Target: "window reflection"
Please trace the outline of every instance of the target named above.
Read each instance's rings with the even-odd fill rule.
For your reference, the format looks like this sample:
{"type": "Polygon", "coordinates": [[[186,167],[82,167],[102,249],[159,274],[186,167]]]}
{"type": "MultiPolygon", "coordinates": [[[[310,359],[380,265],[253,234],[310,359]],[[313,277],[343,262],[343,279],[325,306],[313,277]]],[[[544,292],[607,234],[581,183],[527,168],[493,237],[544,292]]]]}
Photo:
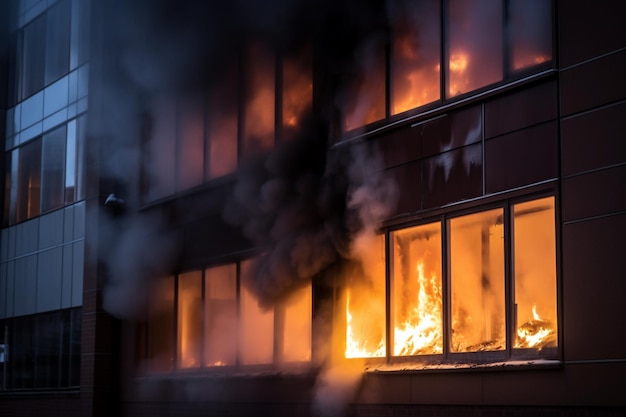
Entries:
{"type": "Polygon", "coordinates": [[[311,52],[310,48],[304,48],[302,53],[296,56],[287,57],[283,60],[282,67],[282,137],[286,139],[293,139],[301,125],[303,116],[310,110],[312,103],[312,94],[313,86],[312,73],[311,52]]]}
{"type": "Polygon", "coordinates": [[[505,349],[504,259],[504,240],[503,209],[495,209],[449,220],[450,234],[450,272],[452,324],[451,351],[460,352],[493,351],[505,349]]]}
{"type": "Polygon", "coordinates": [[[178,277],[177,300],[177,351],[178,355],[177,362],[181,368],[197,367],[201,365],[202,323],[203,312],[202,311],[202,275],[201,271],[194,271],[188,273],[182,274],[178,277]]]}
{"type": "Polygon", "coordinates": [[[170,276],[155,280],[151,292],[151,301],[149,307],[149,316],[147,328],[146,343],[146,369],[151,372],[163,372],[172,370],[174,365],[174,350],[175,346],[174,319],[174,277],[170,276]]]}
{"type": "Polygon", "coordinates": [[[202,184],[204,177],[204,130],[205,126],[204,117],[204,102],[202,97],[198,96],[194,97],[187,97],[180,99],[178,107],[178,147],[176,155],[177,157],[177,190],[187,189],[202,184]]]}
{"type": "Polygon", "coordinates": [[[223,79],[213,85],[209,93],[208,106],[208,131],[207,180],[230,174],[236,170],[238,154],[237,140],[238,136],[238,93],[237,70],[223,75],[223,79]]]}
{"type": "Polygon", "coordinates": [[[440,5],[438,0],[418,2],[405,2],[402,7],[393,8],[392,20],[392,33],[391,82],[392,86],[391,95],[391,114],[397,114],[437,100],[440,96],[440,15],[440,5]]]}
{"type": "Polygon", "coordinates": [[[385,115],[385,82],[386,76],[385,61],[385,46],[383,40],[374,40],[364,45],[363,50],[355,51],[358,59],[356,72],[347,80],[348,84],[345,99],[345,105],[344,130],[349,130],[383,119],[385,115]]]}
{"type": "Polygon", "coordinates": [[[552,55],[551,16],[551,2],[542,0],[509,0],[510,35],[511,39],[512,61],[510,65],[513,70],[517,70],[530,67],[551,60],[552,55]]]}
{"type": "Polygon", "coordinates": [[[40,211],[41,166],[41,140],[35,140],[23,146],[18,151],[19,156],[18,169],[17,194],[16,217],[16,221],[19,222],[33,217],[39,215],[40,211]]]}
{"type": "Polygon", "coordinates": [[[42,175],[41,204],[42,213],[43,212],[56,208],[62,207],[64,203],[64,181],[65,165],[66,143],[66,126],[64,125],[43,136],[42,175]]]}
{"type": "MultiPolygon", "coordinates": [[[[261,308],[257,299],[245,285],[242,285],[240,289],[240,320],[239,337],[240,343],[239,347],[240,361],[243,365],[260,364],[268,364],[273,362],[274,345],[273,341],[274,337],[274,312],[272,308],[261,308]]],[[[253,261],[246,261],[241,264],[242,282],[251,281],[249,274],[253,273],[253,261]]]]}
{"type": "Polygon", "coordinates": [[[246,84],[244,114],[244,133],[242,153],[246,156],[254,155],[261,151],[269,150],[274,145],[275,123],[275,62],[274,54],[266,47],[259,43],[251,43],[247,49],[246,60],[246,84]]]}
{"type": "Polygon", "coordinates": [[[503,57],[502,53],[503,39],[503,19],[502,2],[495,2],[491,0],[450,0],[449,5],[449,42],[447,62],[448,77],[446,90],[449,97],[465,93],[498,81],[503,78],[503,57]]]}

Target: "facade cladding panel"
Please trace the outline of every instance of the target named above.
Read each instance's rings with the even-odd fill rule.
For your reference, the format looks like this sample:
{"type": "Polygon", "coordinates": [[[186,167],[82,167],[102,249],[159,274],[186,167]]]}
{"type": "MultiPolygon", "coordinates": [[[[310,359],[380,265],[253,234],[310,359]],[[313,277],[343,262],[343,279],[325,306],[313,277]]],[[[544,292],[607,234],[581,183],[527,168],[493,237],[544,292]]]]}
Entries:
{"type": "Polygon", "coordinates": [[[12,0],[0,4],[0,171],[3,177],[0,243],[0,415],[15,416],[404,416],[624,416],[623,376],[626,371],[626,336],[618,324],[625,321],[621,234],[626,230],[626,81],[625,5],[618,1],[548,0],[443,0],[351,2],[296,1],[275,8],[250,1],[218,7],[210,1],[12,0]]]}

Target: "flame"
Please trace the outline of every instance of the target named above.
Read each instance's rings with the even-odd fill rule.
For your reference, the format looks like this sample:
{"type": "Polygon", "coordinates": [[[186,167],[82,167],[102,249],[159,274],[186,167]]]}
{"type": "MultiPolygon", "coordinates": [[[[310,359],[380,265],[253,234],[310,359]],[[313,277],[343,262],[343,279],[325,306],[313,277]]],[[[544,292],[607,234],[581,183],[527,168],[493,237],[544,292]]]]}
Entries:
{"type": "Polygon", "coordinates": [[[443,348],[442,337],[441,290],[436,274],[432,274],[428,279],[424,273],[424,263],[421,259],[417,265],[417,280],[419,288],[416,303],[409,312],[407,319],[394,328],[394,355],[399,356],[422,354],[432,354],[441,353],[443,348]]]}
{"type": "Polygon", "coordinates": [[[350,290],[347,290],[346,301],[346,308],[345,312],[346,316],[346,337],[345,358],[362,358],[381,357],[385,356],[385,347],[384,338],[374,344],[369,341],[365,334],[368,329],[361,326],[357,331],[353,322],[353,317],[350,304],[351,294],[350,290]],[[369,348],[369,346],[376,346],[373,348],[369,348]]]}
{"type": "Polygon", "coordinates": [[[439,65],[433,67],[427,64],[428,57],[420,54],[419,45],[414,41],[415,34],[410,32],[400,34],[394,38],[394,56],[393,67],[392,114],[397,114],[415,108],[433,101],[439,98],[439,65]]]}
{"type": "Polygon", "coordinates": [[[533,319],[521,325],[517,330],[517,335],[518,337],[514,348],[541,348],[551,346],[554,344],[555,331],[554,327],[550,321],[545,320],[538,314],[536,305],[533,305],[532,310],[533,319]]]}
{"type": "Polygon", "coordinates": [[[549,56],[542,54],[534,54],[530,53],[526,54],[520,56],[514,57],[513,69],[517,70],[541,64],[550,60],[549,56]]]}
{"type": "Polygon", "coordinates": [[[468,67],[470,62],[470,58],[468,54],[462,51],[460,52],[451,53],[448,64],[450,73],[449,79],[450,77],[448,93],[451,97],[468,91],[468,88],[470,81],[466,73],[468,67]]]}

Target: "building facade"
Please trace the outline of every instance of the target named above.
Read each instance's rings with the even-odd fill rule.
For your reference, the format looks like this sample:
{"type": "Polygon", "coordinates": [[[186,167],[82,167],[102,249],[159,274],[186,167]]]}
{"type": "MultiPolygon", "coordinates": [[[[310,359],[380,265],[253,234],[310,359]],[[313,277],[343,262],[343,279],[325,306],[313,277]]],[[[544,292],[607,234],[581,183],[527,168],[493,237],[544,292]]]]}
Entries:
{"type": "Polygon", "coordinates": [[[621,232],[626,231],[626,33],[620,20],[626,9],[619,1],[481,0],[375,1],[356,5],[346,1],[214,4],[198,1],[13,0],[1,5],[0,101],[4,183],[0,262],[0,415],[129,416],[230,415],[250,416],[481,415],[617,416],[626,412],[622,379],[626,366],[626,339],[619,323],[626,317],[619,300],[626,291],[621,265],[621,232]]]}

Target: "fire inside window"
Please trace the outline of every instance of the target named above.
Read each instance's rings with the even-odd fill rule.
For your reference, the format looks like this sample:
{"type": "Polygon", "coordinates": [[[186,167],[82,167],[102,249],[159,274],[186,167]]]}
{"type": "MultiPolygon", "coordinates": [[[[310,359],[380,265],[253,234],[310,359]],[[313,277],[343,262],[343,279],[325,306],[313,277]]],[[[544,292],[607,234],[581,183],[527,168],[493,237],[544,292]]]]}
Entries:
{"type": "Polygon", "coordinates": [[[210,368],[228,366],[259,365],[304,362],[311,361],[312,301],[312,290],[309,284],[281,303],[270,308],[262,308],[253,293],[243,284],[251,273],[253,260],[238,263],[232,263],[184,273],[159,280],[153,293],[150,315],[145,332],[145,364],[148,372],[164,372],[176,369],[210,368]]]}
{"type": "Polygon", "coordinates": [[[410,2],[398,2],[389,6],[389,42],[385,43],[383,35],[365,43],[357,55],[357,72],[352,85],[346,86],[348,99],[344,107],[344,130],[348,131],[426,105],[453,98],[515,77],[552,59],[552,47],[551,2],[540,0],[508,0],[504,1],[482,0],[450,1],[429,0],[410,2]]]}
{"type": "Polygon", "coordinates": [[[347,288],[345,301],[346,327],[345,357],[353,358],[397,357],[511,351],[513,356],[525,354],[551,354],[557,345],[556,254],[554,197],[545,197],[460,216],[449,217],[442,220],[389,232],[389,253],[390,258],[389,297],[383,291],[365,294],[354,288],[347,288]],[[364,296],[380,301],[389,299],[389,332],[385,332],[385,321],[363,306],[357,307],[353,300],[364,296]],[[386,333],[390,338],[388,346],[384,337],[386,333]]]}

